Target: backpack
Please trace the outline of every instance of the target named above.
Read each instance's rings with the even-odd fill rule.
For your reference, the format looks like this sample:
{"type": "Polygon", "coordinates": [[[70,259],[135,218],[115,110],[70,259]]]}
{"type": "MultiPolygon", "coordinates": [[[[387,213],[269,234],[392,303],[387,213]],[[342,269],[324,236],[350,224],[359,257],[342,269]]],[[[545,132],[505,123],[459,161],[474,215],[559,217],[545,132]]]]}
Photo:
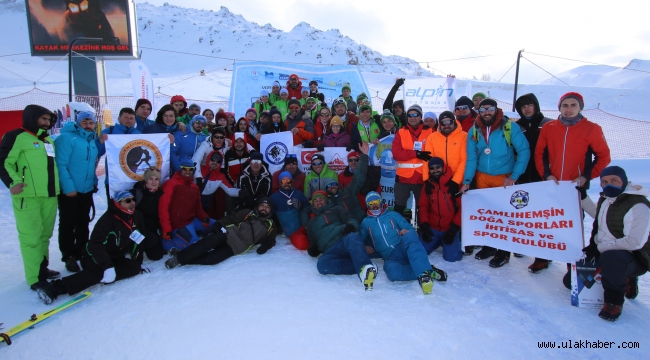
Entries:
{"type": "MultiPolygon", "coordinates": [[[[512,133],[512,121],[508,119],[508,118],[504,116],[504,120],[505,118],[507,120],[503,127],[504,134],[508,147],[512,147],[511,137],[512,133]]],[[[474,141],[478,141],[478,132],[476,128],[476,125],[474,125],[471,130],[472,132],[472,139],[474,139],[474,141]]]]}

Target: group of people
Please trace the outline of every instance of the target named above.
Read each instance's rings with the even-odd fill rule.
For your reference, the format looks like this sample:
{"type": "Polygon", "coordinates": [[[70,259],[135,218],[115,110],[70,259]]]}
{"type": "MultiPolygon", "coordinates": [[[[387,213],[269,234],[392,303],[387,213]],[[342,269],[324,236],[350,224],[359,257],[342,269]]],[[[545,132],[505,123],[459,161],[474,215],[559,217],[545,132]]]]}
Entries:
{"type": "MultiPolygon", "coordinates": [[[[382,114],[373,114],[372,105],[364,93],[353,102],[348,85],[329,108],[313,80],[304,91],[297,75],[291,75],[285,89],[277,82],[236,123],[231,112],[203,110],[178,95],[158,111],[155,120],[149,120],[151,102],[140,98],[134,109],[122,108],[117,123],[96,134],[97,120],[92,112],[79,112],[54,141],[47,134],[57,116],[39,105],[27,105],[23,114],[23,126],[4,135],[0,148],[0,177],[11,192],[27,282],[45,303],[50,303],[60,295],[75,293],[100,282],[106,284],[145,272],[142,259],[159,260],[169,253],[164,265],[169,269],[188,264],[213,265],[258,246],[257,253],[262,255],[275,245],[277,234],[284,234],[296,248],[318,258],[317,269],[322,274],[357,274],[366,290],[371,290],[378,271],[372,259],[383,258],[386,277],[392,281],[416,280],[425,294],[431,293],[434,281],[447,281],[447,273],[431,264],[428,254],[441,247],[444,261],[453,262],[474,254],[475,249],[462,243],[460,197],[469,190],[545,181],[573,181],[580,193],[585,211],[596,219],[590,243],[584,250],[589,258],[600,258],[606,303],[598,316],[614,322],[621,314],[624,298],[633,299],[638,295],[638,277],[647,271],[650,247],[647,241],[650,214],[649,191],[628,181],[624,169],[609,165],[610,153],[601,128],[581,115],[585,100],[575,91],[563,95],[557,104],[561,114],[555,121],[544,117],[534,94],[520,95],[515,104],[521,119],[515,122],[505,116],[496,101],[481,93],[457,99],[453,112],[424,113],[419,105],[392,100],[405,79],[398,79],[387,97],[382,114]],[[163,183],[161,169],[149,168],[131,190],[109,192],[107,172],[108,208],[90,233],[91,208],[94,216],[93,194],[99,190],[95,169],[109,135],[167,133],[171,142],[170,178],[163,183]],[[329,168],[322,153],[313,154],[308,174],[301,171],[296,154],[287,154],[282,169],[271,173],[258,147],[261,135],[291,130],[295,144],[312,147],[345,146],[349,149],[347,168],[339,174],[329,168]],[[378,168],[369,164],[368,148],[387,135],[394,135],[392,150],[397,165],[392,211],[381,197],[378,168]],[[60,273],[49,269],[49,241],[59,207],[59,246],[66,269],[73,274],[59,279],[60,273]],[[585,195],[591,180],[600,176],[603,192],[597,205],[585,195]],[[416,199],[415,214],[406,205],[412,195],[416,199]]],[[[508,264],[511,253],[483,245],[474,256],[495,268],[508,264]]],[[[550,260],[536,258],[528,270],[536,274],[549,267],[550,260]]]]}

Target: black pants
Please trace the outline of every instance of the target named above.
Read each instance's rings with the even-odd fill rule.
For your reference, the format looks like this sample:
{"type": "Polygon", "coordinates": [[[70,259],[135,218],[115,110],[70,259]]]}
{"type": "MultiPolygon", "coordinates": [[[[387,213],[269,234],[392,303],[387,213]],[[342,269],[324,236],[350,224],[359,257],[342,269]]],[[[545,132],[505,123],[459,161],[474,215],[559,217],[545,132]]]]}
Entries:
{"type": "Polygon", "coordinates": [[[227,242],[226,234],[219,231],[207,237],[199,239],[198,241],[177,253],[178,262],[182,265],[192,264],[201,265],[213,265],[221,262],[235,255],[227,242]]]}
{"type": "Polygon", "coordinates": [[[143,250],[149,260],[156,261],[162,259],[165,252],[162,245],[162,241],[161,237],[158,233],[157,229],[152,231],[152,229],[146,229],[143,233],[145,236],[145,238],[140,245],[141,249],[143,250]]]}
{"type": "Polygon", "coordinates": [[[69,197],[63,194],[58,195],[59,219],[59,226],[58,233],[59,247],[62,254],[62,261],[66,261],[68,258],[72,257],[79,260],[88,241],[90,232],[88,228],[90,220],[89,214],[93,203],[93,192],[87,193],[79,193],[74,197],[69,197]]]}
{"type": "Polygon", "coordinates": [[[618,305],[622,305],[624,301],[624,296],[626,288],[626,278],[637,277],[647,272],[638,262],[635,257],[631,252],[624,250],[609,250],[600,254],[599,261],[602,269],[601,273],[602,277],[602,283],[604,290],[604,302],[618,305]]]}
{"type": "MultiPolygon", "coordinates": [[[[83,270],[72,275],[62,278],[64,284],[68,294],[72,295],[100,282],[103,279],[104,271],[89,257],[85,255],[81,262],[82,264],[83,270]]],[[[113,258],[112,260],[116,274],[116,281],[132,277],[140,273],[141,268],[140,263],[136,260],[125,258],[113,258]]]]}

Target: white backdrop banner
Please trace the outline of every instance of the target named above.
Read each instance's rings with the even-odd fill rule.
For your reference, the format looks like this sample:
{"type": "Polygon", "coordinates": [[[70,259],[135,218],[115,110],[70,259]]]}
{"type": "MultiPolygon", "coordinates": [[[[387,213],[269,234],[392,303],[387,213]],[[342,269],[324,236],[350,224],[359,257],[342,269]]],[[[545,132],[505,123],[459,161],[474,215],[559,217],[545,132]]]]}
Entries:
{"type": "Polygon", "coordinates": [[[292,133],[288,131],[278,133],[268,134],[262,135],[260,139],[260,151],[264,156],[264,160],[269,166],[269,171],[272,175],[276,171],[281,169],[284,164],[284,159],[287,154],[297,154],[294,150],[292,133]]]}
{"type": "Polygon", "coordinates": [[[414,104],[420,105],[424,113],[430,111],[439,115],[442,111],[453,110],[456,101],[455,88],[455,78],[451,77],[445,78],[436,78],[406,79],[404,86],[404,102],[406,108],[414,104]]]}
{"type": "Polygon", "coordinates": [[[462,198],[462,237],[463,245],[485,245],[504,250],[545,259],[571,263],[581,259],[584,240],[581,208],[575,184],[562,180],[558,186],[552,180],[529,184],[468,191],[462,198]]]}
{"type": "Polygon", "coordinates": [[[322,153],[329,168],[339,173],[345,170],[348,164],[347,161],[347,156],[348,152],[345,147],[325,147],[323,153],[314,148],[300,148],[296,147],[295,149],[299,156],[299,162],[300,170],[306,173],[310,173],[311,160],[312,156],[317,153],[322,153]]]}
{"type": "Polygon", "coordinates": [[[129,190],[133,187],[134,183],[143,179],[144,171],[151,167],[154,167],[161,170],[161,183],[169,178],[170,166],[170,142],[168,134],[148,134],[146,135],[108,135],[108,139],[105,144],[106,148],[107,170],[109,181],[109,190],[111,195],[117,190],[129,190]]]}
{"type": "Polygon", "coordinates": [[[149,100],[152,105],[152,112],[155,109],[153,79],[146,65],[140,60],[130,61],[130,71],[133,90],[134,104],[136,103],[138,99],[144,98],[149,100]]]}

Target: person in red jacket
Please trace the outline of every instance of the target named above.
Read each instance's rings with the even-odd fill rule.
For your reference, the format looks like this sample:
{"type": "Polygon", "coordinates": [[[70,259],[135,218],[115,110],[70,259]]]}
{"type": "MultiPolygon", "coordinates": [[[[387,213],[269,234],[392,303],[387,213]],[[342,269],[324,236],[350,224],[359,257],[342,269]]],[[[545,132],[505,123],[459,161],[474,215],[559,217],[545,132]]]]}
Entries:
{"type": "Polygon", "coordinates": [[[463,256],[460,237],[461,221],[461,204],[460,197],[456,197],[447,185],[453,174],[450,168],[444,165],[443,159],[434,156],[428,163],[429,178],[426,182],[418,200],[418,206],[421,224],[421,239],[428,255],[442,245],[443,257],[447,262],[453,262],[461,260],[463,256]]]}
{"type": "Polygon", "coordinates": [[[285,171],[289,172],[292,177],[293,187],[297,190],[304,192],[304,182],[306,174],[301,171],[298,165],[298,162],[296,154],[287,154],[285,158],[283,167],[279,170],[273,173],[272,179],[272,183],[271,194],[276,193],[279,189],[279,174],[285,171]]]}
{"type": "Polygon", "coordinates": [[[299,78],[297,74],[290,74],[289,79],[286,83],[286,91],[287,89],[289,95],[289,99],[293,99],[294,98],[297,100],[301,99],[302,95],[301,96],[302,88],[302,83],[299,78]]]}
{"type": "Polygon", "coordinates": [[[456,101],[455,106],[455,110],[454,114],[456,118],[461,124],[462,131],[467,132],[471,129],[475,122],[477,114],[473,109],[474,105],[473,101],[466,96],[462,96],[456,101]]]}
{"type": "Polygon", "coordinates": [[[200,189],[194,182],[195,165],[187,158],[181,162],[181,169],[174,174],[170,179],[163,184],[162,189],[164,193],[159,202],[159,217],[162,229],[163,247],[167,250],[174,248],[183,249],[198,240],[200,232],[214,223],[203,209],[201,203],[200,189]]]}
{"type": "MultiPolygon", "coordinates": [[[[546,123],[542,128],[534,151],[535,165],[538,172],[544,180],[561,181],[571,181],[579,186],[588,190],[590,180],[600,176],[601,171],[611,162],[610,151],[600,126],[591,122],[580,113],[584,108],[584,99],[578,92],[568,92],[561,97],[558,104],[560,115],[558,119],[546,123]]],[[[565,277],[565,285],[570,288],[570,270],[565,277]]],[[[570,269],[569,263],[566,270],[570,269]]]]}
{"type": "Polygon", "coordinates": [[[432,131],[429,127],[423,124],[422,119],[422,110],[419,105],[415,104],[408,108],[407,113],[407,125],[398,130],[392,143],[392,150],[394,158],[397,163],[396,178],[394,188],[394,211],[404,215],[409,222],[412,216],[410,209],[406,209],[407,202],[412,192],[417,200],[420,196],[420,192],[424,182],[427,161],[431,159],[430,152],[424,151],[426,146],[426,140],[432,131]]]}

